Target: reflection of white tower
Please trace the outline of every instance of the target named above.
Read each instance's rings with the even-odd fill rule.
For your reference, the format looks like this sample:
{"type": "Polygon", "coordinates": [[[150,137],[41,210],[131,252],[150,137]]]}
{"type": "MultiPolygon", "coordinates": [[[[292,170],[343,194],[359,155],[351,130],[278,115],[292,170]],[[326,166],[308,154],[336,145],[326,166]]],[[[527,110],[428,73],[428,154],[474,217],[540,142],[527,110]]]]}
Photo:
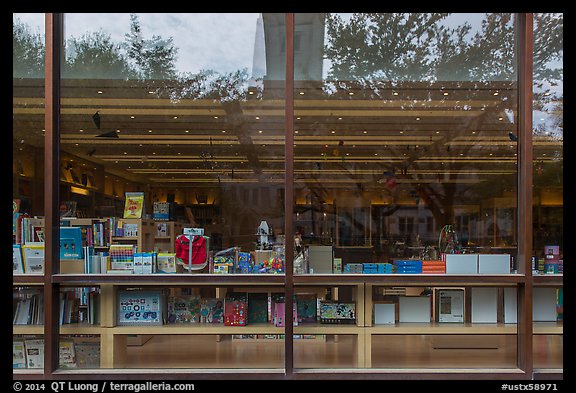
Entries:
{"type": "Polygon", "coordinates": [[[263,25],[262,14],[260,14],[256,22],[256,29],[254,47],[252,70],[252,81],[263,78],[266,73],[265,43],[264,34],[264,29],[263,25]]]}

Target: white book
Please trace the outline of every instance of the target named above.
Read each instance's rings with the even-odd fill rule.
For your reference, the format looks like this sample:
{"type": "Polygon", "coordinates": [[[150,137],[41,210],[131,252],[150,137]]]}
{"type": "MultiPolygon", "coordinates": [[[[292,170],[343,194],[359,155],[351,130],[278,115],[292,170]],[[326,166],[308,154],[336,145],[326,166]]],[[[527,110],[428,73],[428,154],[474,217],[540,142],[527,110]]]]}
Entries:
{"type": "Polygon", "coordinates": [[[28,368],[44,368],[44,339],[25,339],[25,345],[27,364],[28,368]]]}
{"type": "Polygon", "coordinates": [[[76,358],[74,344],[72,340],[62,340],[59,344],[59,367],[64,368],[76,368],[76,358]]]}
{"type": "Polygon", "coordinates": [[[26,368],[27,364],[26,361],[25,348],[24,341],[16,340],[17,341],[13,341],[13,367],[14,369],[19,368],[26,368]]]}
{"type": "Polygon", "coordinates": [[[134,274],[143,274],[144,272],[143,261],[144,257],[144,253],[143,253],[137,252],[139,253],[134,253],[134,265],[133,271],[134,269],[134,274]]]}
{"type": "Polygon", "coordinates": [[[143,274],[152,274],[154,271],[153,267],[154,263],[154,257],[153,253],[142,253],[143,256],[142,271],[143,274]]]}

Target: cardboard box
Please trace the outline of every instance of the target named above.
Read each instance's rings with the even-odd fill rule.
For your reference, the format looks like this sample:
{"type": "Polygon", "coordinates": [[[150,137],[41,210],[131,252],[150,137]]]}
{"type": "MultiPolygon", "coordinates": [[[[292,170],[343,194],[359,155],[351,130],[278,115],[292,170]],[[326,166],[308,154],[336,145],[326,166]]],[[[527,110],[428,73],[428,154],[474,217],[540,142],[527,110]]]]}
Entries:
{"type": "Polygon", "coordinates": [[[446,274],[478,274],[478,254],[446,254],[446,274]]]}
{"type": "Polygon", "coordinates": [[[308,252],[309,266],[309,272],[315,274],[332,274],[333,255],[333,251],[332,246],[309,246],[308,252]]]}
{"type": "Polygon", "coordinates": [[[431,299],[427,296],[417,296],[405,297],[401,296],[399,299],[399,323],[408,322],[412,322],[429,323],[431,319],[431,299]]]}
{"type": "Polygon", "coordinates": [[[60,259],[60,274],[85,274],[84,267],[84,259],[60,259]]]}
{"type": "Polygon", "coordinates": [[[509,274],[511,270],[510,265],[511,261],[510,254],[478,254],[478,274],[509,274]]]}
{"type": "Polygon", "coordinates": [[[471,289],[471,308],[472,312],[471,323],[497,323],[497,308],[498,288],[484,288],[476,287],[471,289]]]}

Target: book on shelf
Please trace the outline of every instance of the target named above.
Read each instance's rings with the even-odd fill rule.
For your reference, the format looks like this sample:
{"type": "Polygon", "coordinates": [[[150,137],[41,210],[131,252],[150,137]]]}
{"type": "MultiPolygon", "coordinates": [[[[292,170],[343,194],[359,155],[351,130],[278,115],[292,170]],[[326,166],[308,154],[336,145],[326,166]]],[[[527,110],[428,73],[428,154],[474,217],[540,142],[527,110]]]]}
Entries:
{"type": "Polygon", "coordinates": [[[437,289],[435,294],[436,302],[436,320],[442,323],[447,322],[460,323],[464,323],[464,289],[437,289]]]}
{"type": "Polygon", "coordinates": [[[228,292],[225,298],[224,305],[224,326],[245,326],[247,322],[247,303],[248,301],[246,292],[228,292]]]}
{"type": "Polygon", "coordinates": [[[17,244],[13,244],[13,274],[23,274],[25,273],[24,268],[21,245],[17,244]]]}
{"type": "Polygon", "coordinates": [[[24,267],[24,272],[27,274],[43,274],[44,272],[45,259],[44,256],[44,243],[27,243],[22,246],[24,267]]]}
{"type": "Polygon", "coordinates": [[[124,211],[123,218],[127,219],[130,218],[142,218],[142,215],[145,210],[145,206],[144,205],[145,201],[144,192],[125,192],[125,206],[124,211]]]}
{"type": "Polygon", "coordinates": [[[68,227],[60,227],[60,259],[83,259],[82,236],[82,231],[80,227],[72,226],[68,227]]]}
{"type": "Polygon", "coordinates": [[[316,294],[296,294],[297,314],[297,318],[299,323],[316,323],[317,319],[317,302],[316,294]]]}
{"type": "Polygon", "coordinates": [[[76,358],[76,363],[78,368],[87,369],[100,368],[100,343],[98,338],[82,337],[76,337],[72,340],[74,341],[74,347],[76,358]]]}
{"type": "Polygon", "coordinates": [[[22,290],[14,291],[13,296],[13,325],[38,325],[43,323],[44,315],[44,311],[43,292],[37,289],[24,289],[22,290]]]}
{"type": "Polygon", "coordinates": [[[26,354],[27,368],[40,369],[44,368],[44,339],[27,339],[24,341],[26,354]]]}
{"type": "Polygon", "coordinates": [[[13,340],[13,369],[27,368],[25,345],[23,340],[13,340]]]}
{"type": "Polygon", "coordinates": [[[326,301],[320,301],[320,322],[323,324],[356,324],[356,304],[352,302],[326,301]]]}
{"type": "Polygon", "coordinates": [[[207,323],[222,324],[224,321],[224,300],[221,298],[201,298],[201,323],[207,323]]]}
{"type": "Polygon", "coordinates": [[[75,349],[73,340],[69,339],[63,339],[59,341],[59,367],[67,369],[73,368],[77,368],[75,349]]]}
{"type": "Polygon", "coordinates": [[[118,290],[117,317],[118,319],[117,324],[123,326],[154,325],[163,325],[166,316],[165,303],[165,296],[163,290],[118,290]]]}
{"type": "Polygon", "coordinates": [[[254,293],[248,293],[248,307],[247,324],[264,323],[268,322],[268,293],[254,293]]]}
{"type": "Polygon", "coordinates": [[[118,244],[113,244],[109,246],[110,264],[110,270],[124,270],[128,273],[127,271],[133,271],[134,267],[134,245],[118,244]]]}
{"type": "MultiPolygon", "coordinates": [[[[285,326],[285,302],[279,302],[274,302],[274,309],[273,320],[274,326],[281,327],[285,326]]],[[[297,306],[295,302],[293,302],[293,326],[298,326],[297,306]]]]}
{"type": "Polygon", "coordinates": [[[168,300],[168,315],[167,320],[169,324],[194,323],[200,323],[202,310],[201,299],[199,295],[178,295],[176,296],[170,296],[168,300]]]}
{"type": "Polygon", "coordinates": [[[176,273],[177,269],[176,264],[176,253],[158,253],[156,258],[157,260],[157,273],[176,273]]]}

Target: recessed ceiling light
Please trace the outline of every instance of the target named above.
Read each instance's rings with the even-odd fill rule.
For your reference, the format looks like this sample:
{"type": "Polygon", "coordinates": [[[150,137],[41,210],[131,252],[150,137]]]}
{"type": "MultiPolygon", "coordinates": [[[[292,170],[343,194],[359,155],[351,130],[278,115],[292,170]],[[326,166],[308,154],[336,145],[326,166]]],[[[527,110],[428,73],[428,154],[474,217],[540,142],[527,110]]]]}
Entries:
{"type": "Polygon", "coordinates": [[[501,121],[504,119],[501,117],[499,117],[498,120],[501,121]]]}
{"type": "MultiPolygon", "coordinates": [[[[84,132],[84,130],[82,129],[80,129],[79,132],[84,132]]],[[[41,130],[44,131],[46,130],[41,130]]]]}
{"type": "Polygon", "coordinates": [[[401,134],[405,133],[403,131],[399,131],[400,135],[401,134]]]}
{"type": "Polygon", "coordinates": [[[256,116],[255,119],[258,120],[261,118],[258,116],[256,116]]]}
{"type": "Polygon", "coordinates": [[[444,96],[448,96],[450,94],[448,92],[444,92],[443,94],[444,96]]]}
{"type": "Polygon", "coordinates": [[[115,131],[118,133],[122,132],[118,129],[115,131]]]}
{"type": "Polygon", "coordinates": [[[151,153],[154,155],[157,153],[153,152],[151,153]]]}
{"type": "Polygon", "coordinates": [[[346,153],[346,156],[349,156],[350,154],[351,153],[346,153]]]}
{"type": "Polygon", "coordinates": [[[134,119],[136,117],[134,116],[130,116],[131,119],[134,119]]]}
{"type": "Polygon", "coordinates": [[[293,132],[297,134],[300,132],[297,130],[296,130],[293,132]]]}
{"type": "Polygon", "coordinates": [[[419,121],[421,119],[418,117],[414,120],[419,121]]]}
{"type": "Polygon", "coordinates": [[[326,144],[323,146],[326,148],[329,146],[326,144]]]}
{"type": "Polygon", "coordinates": [[[301,120],[301,117],[298,117],[295,119],[300,120],[301,120]]]}
{"type": "Polygon", "coordinates": [[[499,94],[499,92],[494,92],[493,94],[494,96],[498,96],[499,94]]]}
{"type": "Polygon", "coordinates": [[[154,94],[154,91],[148,91],[148,94],[154,94]]]}
{"type": "Polygon", "coordinates": [[[393,95],[396,96],[400,93],[397,92],[393,92],[393,95]]]}
{"type": "Polygon", "coordinates": [[[378,156],[378,153],[374,153],[375,156],[378,156]]]}
{"type": "Polygon", "coordinates": [[[472,134],[475,134],[476,132],[477,131],[472,131],[472,134]]]}
{"type": "Polygon", "coordinates": [[[142,145],[144,144],[139,144],[140,147],[144,146],[142,145]]]}
{"type": "Polygon", "coordinates": [[[306,93],[302,92],[299,92],[300,95],[304,95],[306,93]]]}
{"type": "Polygon", "coordinates": [[[222,130],[222,133],[226,133],[226,130],[222,130]]]}
{"type": "Polygon", "coordinates": [[[342,117],[338,117],[338,120],[342,120],[342,117]]]}
{"type": "Polygon", "coordinates": [[[217,119],[218,119],[218,116],[215,116],[212,118],[217,119]]]}
{"type": "Polygon", "coordinates": [[[150,133],[154,132],[152,130],[148,130],[149,134],[150,133]]]}
{"type": "Polygon", "coordinates": [[[350,92],[347,94],[351,95],[354,95],[354,92],[350,92]]]}
{"type": "Polygon", "coordinates": [[[367,131],[363,131],[364,134],[367,134],[367,131]]]}
{"type": "Polygon", "coordinates": [[[249,95],[253,95],[255,93],[253,91],[249,91],[248,93],[249,95]]]}
{"type": "Polygon", "coordinates": [[[494,155],[492,154],[494,153],[489,153],[490,156],[494,155]]]}
{"type": "Polygon", "coordinates": [[[97,90],[97,94],[103,94],[103,91],[99,90],[98,92],[97,90]]]}
{"type": "Polygon", "coordinates": [[[77,143],[75,143],[75,146],[79,146],[79,144],[77,143]]]}
{"type": "Polygon", "coordinates": [[[335,134],[337,132],[335,131],[331,131],[332,134],[335,134]]]}
{"type": "Polygon", "coordinates": [[[185,130],[185,133],[189,133],[189,130],[185,130]]]}
{"type": "Polygon", "coordinates": [[[126,155],[129,153],[125,152],[122,154],[126,155]]]}
{"type": "Polygon", "coordinates": [[[118,162],[119,161],[115,161],[116,165],[118,162]]]}
{"type": "Polygon", "coordinates": [[[463,156],[465,154],[461,153],[460,152],[460,156],[463,156]]]}
{"type": "Polygon", "coordinates": [[[438,134],[441,132],[439,131],[434,132],[437,134],[438,134]]]}
{"type": "Polygon", "coordinates": [[[176,153],[179,155],[181,155],[181,152],[176,153]]]}
{"type": "Polygon", "coordinates": [[[258,133],[262,134],[260,133],[264,132],[262,130],[258,130],[258,133]]]}
{"type": "Polygon", "coordinates": [[[173,116],[173,119],[178,119],[178,116],[173,116]]]}

